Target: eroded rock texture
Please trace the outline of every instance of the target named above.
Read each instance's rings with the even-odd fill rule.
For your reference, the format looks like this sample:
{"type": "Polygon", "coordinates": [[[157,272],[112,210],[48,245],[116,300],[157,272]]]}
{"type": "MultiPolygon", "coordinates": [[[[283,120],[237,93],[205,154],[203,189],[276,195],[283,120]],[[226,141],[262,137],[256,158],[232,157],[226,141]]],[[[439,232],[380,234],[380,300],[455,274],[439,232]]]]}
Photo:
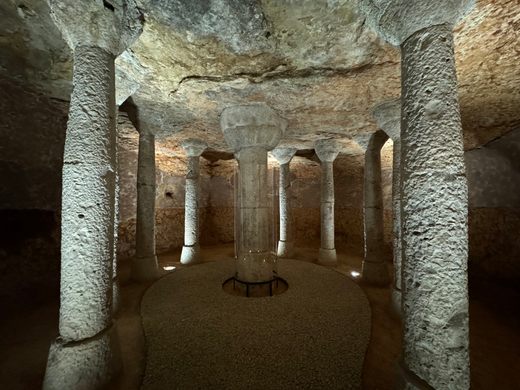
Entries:
{"type": "Polygon", "coordinates": [[[520,276],[520,264],[517,260],[520,253],[520,244],[516,237],[520,223],[519,174],[520,130],[517,129],[481,148],[470,151],[465,154],[469,191],[469,242],[470,276],[487,279],[496,278],[512,281],[520,276]]]}
{"type": "MultiPolygon", "coordinates": [[[[399,56],[397,51],[380,40],[364,21],[355,1],[276,1],[272,0],[168,2],[157,0],[137,0],[145,21],[142,36],[117,61],[118,82],[129,84],[139,81],[141,86],[134,96],[143,113],[143,120],[148,126],[162,128],[167,139],[177,132],[206,139],[213,148],[227,148],[218,129],[218,114],[226,105],[265,100],[290,121],[285,139],[295,145],[309,145],[323,133],[340,138],[348,138],[360,133],[371,133],[377,129],[369,114],[371,107],[386,98],[399,96],[399,56]]],[[[516,1],[510,0],[481,0],[456,29],[455,40],[457,66],[460,83],[460,100],[466,147],[471,148],[491,140],[508,131],[519,121],[520,81],[515,73],[518,14],[516,1]]],[[[3,20],[0,33],[8,38],[0,43],[2,54],[0,71],[5,75],[29,82],[47,94],[67,100],[70,94],[71,54],[51,20],[46,2],[34,0],[17,1],[9,0],[0,5],[3,20]]]]}
{"type": "MultiPolygon", "coordinates": [[[[196,136],[207,141],[210,149],[218,153],[229,151],[218,128],[218,113],[226,106],[247,101],[267,101],[290,122],[281,145],[311,148],[314,141],[324,136],[339,138],[346,154],[363,154],[355,143],[378,128],[369,113],[374,104],[400,94],[399,57],[398,51],[384,43],[365,23],[355,1],[274,1],[166,2],[158,0],[139,0],[138,5],[143,12],[144,26],[140,38],[115,61],[117,82],[127,86],[139,83],[141,87],[134,93],[134,100],[139,107],[144,125],[161,131],[157,141],[158,157],[166,162],[171,156],[182,155],[180,139],[196,136]]],[[[497,137],[519,124],[520,91],[515,60],[518,18],[515,1],[501,0],[497,1],[481,0],[455,30],[455,46],[462,119],[466,148],[473,148],[497,137]]],[[[68,100],[71,89],[71,53],[51,19],[46,2],[34,0],[16,1],[10,0],[0,4],[3,20],[0,32],[7,39],[0,41],[1,59],[0,72],[10,79],[27,82],[46,95],[68,100]]],[[[59,197],[59,187],[53,186],[55,199],[59,197]]]]}
{"type": "Polygon", "coordinates": [[[61,168],[63,161],[63,151],[68,104],[49,98],[17,81],[0,77],[0,111],[2,115],[0,122],[0,177],[2,181],[0,188],[0,269],[0,306],[18,306],[20,302],[34,302],[51,294],[57,297],[59,281],[59,269],[61,185],[61,168]]]}
{"type": "MultiPolygon", "coordinates": [[[[370,112],[375,104],[401,95],[400,52],[382,41],[365,21],[355,0],[254,0],[188,1],[136,0],[144,30],[137,40],[115,60],[116,102],[131,91],[143,129],[156,132],[155,248],[158,254],[181,247],[184,240],[186,155],[181,146],[183,139],[196,137],[209,143],[200,160],[200,187],[199,220],[201,245],[233,242],[235,235],[234,175],[236,166],[231,149],[225,142],[219,124],[219,115],[225,107],[266,101],[288,124],[279,146],[310,151],[310,155],[295,157],[291,164],[291,216],[295,245],[318,249],[320,244],[320,165],[312,150],[317,139],[334,138],[341,147],[334,165],[335,207],[335,247],[361,253],[363,242],[362,194],[364,169],[363,152],[372,133],[379,129],[370,112]]],[[[72,52],[51,18],[46,0],[8,0],[0,2],[0,113],[0,175],[4,185],[0,186],[0,209],[7,211],[8,218],[1,218],[4,232],[12,228],[8,222],[14,214],[27,221],[39,212],[48,232],[33,239],[22,227],[17,249],[5,245],[0,255],[6,258],[4,277],[10,290],[23,286],[22,279],[33,285],[55,282],[58,264],[63,144],[72,85],[72,52]]],[[[520,224],[517,155],[514,129],[520,128],[520,79],[518,75],[518,5],[516,0],[480,0],[466,18],[455,27],[454,41],[461,119],[469,185],[469,265],[471,276],[509,278],[520,274],[516,233],[520,224]]],[[[119,147],[121,187],[121,215],[119,253],[123,260],[135,255],[138,134],[124,112],[119,117],[119,147]]],[[[386,144],[381,155],[384,214],[384,245],[382,256],[391,259],[391,144],[386,144]]],[[[438,115],[437,105],[430,103],[428,115],[438,115]]],[[[269,175],[278,168],[276,162],[268,160],[269,175]]],[[[429,144],[420,144],[416,150],[432,151],[429,144]]]]}

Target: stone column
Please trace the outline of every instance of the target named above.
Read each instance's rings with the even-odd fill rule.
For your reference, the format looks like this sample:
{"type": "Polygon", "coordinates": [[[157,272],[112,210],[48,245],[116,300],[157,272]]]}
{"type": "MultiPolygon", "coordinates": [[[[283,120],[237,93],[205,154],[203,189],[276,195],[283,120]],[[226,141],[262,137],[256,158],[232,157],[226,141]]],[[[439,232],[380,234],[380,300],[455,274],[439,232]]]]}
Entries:
{"type": "MultiPolygon", "coordinates": [[[[120,213],[120,190],[119,159],[119,137],[118,126],[116,123],[116,136],[115,153],[116,157],[115,180],[115,193],[114,216],[114,232],[113,255],[112,264],[113,262],[112,289],[112,293],[113,301],[112,305],[114,318],[116,317],[120,307],[120,286],[118,268],[118,252],[119,235],[120,213]]],[[[116,94],[116,113],[119,117],[119,107],[131,96],[137,91],[140,86],[138,82],[125,75],[122,70],[116,66],[115,76],[116,94]]]]}
{"type": "Polygon", "coordinates": [[[392,203],[393,225],[393,259],[394,273],[392,295],[392,308],[397,315],[401,316],[402,307],[401,302],[402,297],[401,290],[402,279],[401,276],[402,271],[401,218],[400,170],[401,166],[401,106],[400,99],[389,100],[374,107],[372,114],[378,125],[393,141],[393,159],[392,182],[392,203]]]}
{"type": "Polygon", "coordinates": [[[184,245],[182,251],[180,260],[182,264],[193,264],[200,261],[199,232],[199,199],[200,177],[199,160],[201,155],[208,146],[204,141],[196,139],[186,139],[181,145],[185,149],[188,159],[188,171],[186,176],[185,195],[185,222],[184,245]]]}
{"type": "Polygon", "coordinates": [[[112,254],[112,311],[115,318],[120,308],[120,288],[118,270],[118,259],[117,254],[118,248],[120,213],[120,185],[119,164],[117,140],[117,136],[116,134],[115,156],[116,154],[115,169],[115,187],[114,210],[113,243],[112,254]]]}
{"type": "Polygon", "coordinates": [[[283,258],[290,258],[293,254],[294,248],[291,231],[292,227],[290,226],[292,223],[290,215],[290,196],[289,192],[291,184],[290,179],[290,173],[289,164],[297,150],[293,148],[277,148],[272,151],[272,155],[276,158],[280,165],[279,182],[279,236],[280,236],[277,249],[277,256],[283,258]]]}
{"type": "Polygon", "coordinates": [[[155,250],[155,208],[156,188],[155,165],[155,135],[148,130],[139,127],[139,145],[138,158],[137,181],[137,200],[136,223],[136,252],[132,262],[131,275],[133,280],[140,281],[148,281],[156,279],[159,274],[158,267],[158,263],[155,250]]]}
{"type": "Polygon", "coordinates": [[[320,140],[315,143],[315,151],[321,162],[321,246],[319,251],[318,262],[324,265],[335,265],[337,261],[335,245],[334,214],[334,188],[333,163],[339,152],[339,148],[335,140],[329,139],[320,140]]]}
{"type": "Polygon", "coordinates": [[[51,346],[43,385],[44,389],[105,388],[118,371],[118,344],[112,319],[112,268],[114,232],[116,112],[115,107],[115,87],[114,60],[139,34],[141,30],[139,10],[130,3],[125,7],[113,6],[114,10],[104,8],[101,2],[79,2],[71,0],[50,0],[51,16],[73,51],[73,84],[64,154],[62,193],[61,266],[59,336],[51,346]]]}
{"type": "Polygon", "coordinates": [[[286,121],[278,116],[276,112],[264,104],[254,104],[226,108],[221,115],[221,125],[226,141],[234,151],[239,165],[238,183],[239,189],[239,209],[240,231],[238,235],[238,249],[236,267],[236,279],[247,282],[264,282],[274,278],[274,261],[271,251],[271,244],[268,197],[267,164],[267,152],[277,145],[285,131],[286,121]]]}
{"type": "Polygon", "coordinates": [[[369,140],[365,155],[364,180],[364,258],[362,268],[362,277],[365,282],[377,285],[386,285],[389,281],[389,277],[383,251],[384,247],[384,227],[383,202],[381,178],[381,150],[388,138],[387,134],[380,130],[372,134],[369,140]]]}
{"type": "Polygon", "coordinates": [[[467,11],[472,2],[445,0],[434,2],[423,0],[405,3],[395,0],[363,0],[361,4],[369,24],[375,26],[383,37],[401,48],[402,84],[402,174],[401,179],[403,266],[403,388],[469,389],[469,361],[467,263],[468,248],[467,227],[467,188],[453,46],[452,27],[467,11]]]}

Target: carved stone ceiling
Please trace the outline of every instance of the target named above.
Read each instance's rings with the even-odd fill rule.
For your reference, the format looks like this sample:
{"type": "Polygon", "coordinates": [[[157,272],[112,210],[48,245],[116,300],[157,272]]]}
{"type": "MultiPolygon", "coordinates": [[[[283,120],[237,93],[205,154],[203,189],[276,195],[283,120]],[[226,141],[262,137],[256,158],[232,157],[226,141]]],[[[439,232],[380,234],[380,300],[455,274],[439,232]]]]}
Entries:
{"type": "MultiPolygon", "coordinates": [[[[117,59],[117,87],[120,95],[138,88],[131,98],[139,110],[141,126],[147,126],[158,133],[159,150],[177,150],[180,141],[187,137],[199,137],[206,140],[215,151],[228,151],[219,127],[219,114],[225,106],[262,101],[267,103],[290,122],[282,143],[304,149],[312,148],[313,142],[323,137],[340,139],[344,146],[344,153],[355,154],[362,153],[360,146],[377,127],[369,112],[376,103],[400,96],[400,51],[382,41],[366,25],[355,0],[137,0],[145,16],[145,30],[132,47],[117,59]]],[[[473,11],[455,30],[460,99],[466,149],[474,148],[496,138],[520,125],[520,68],[518,64],[520,48],[520,6],[517,0],[480,0],[473,11]]],[[[51,20],[45,0],[3,0],[0,5],[0,75],[31,83],[50,97],[69,100],[71,88],[71,54],[51,20]]]]}

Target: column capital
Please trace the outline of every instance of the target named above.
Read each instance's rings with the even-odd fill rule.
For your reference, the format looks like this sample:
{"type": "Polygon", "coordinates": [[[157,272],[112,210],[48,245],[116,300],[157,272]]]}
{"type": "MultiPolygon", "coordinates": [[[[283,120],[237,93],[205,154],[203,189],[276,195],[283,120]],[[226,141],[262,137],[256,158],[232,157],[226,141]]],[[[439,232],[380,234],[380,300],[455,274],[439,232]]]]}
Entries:
{"type": "Polygon", "coordinates": [[[287,125],[287,121],[279,116],[275,111],[265,104],[253,104],[251,105],[240,105],[225,108],[221,113],[220,122],[224,137],[229,146],[236,152],[240,151],[241,149],[253,147],[260,147],[267,150],[272,150],[278,143],[285,132],[287,125]]]}
{"type": "Polygon", "coordinates": [[[140,83],[127,75],[127,74],[120,69],[116,66],[116,92],[115,90],[116,98],[116,105],[120,106],[140,88],[140,83]]]}
{"type": "Polygon", "coordinates": [[[189,138],[181,142],[181,146],[185,151],[188,157],[198,157],[206,150],[208,146],[206,142],[202,140],[193,138],[189,138]]]}
{"type": "Polygon", "coordinates": [[[336,140],[332,139],[322,139],[315,142],[315,152],[319,159],[323,162],[333,162],[339,153],[340,147],[336,140]]]}
{"type": "Polygon", "coordinates": [[[475,4],[475,0],[416,0],[412,1],[404,0],[360,0],[360,8],[362,12],[366,16],[368,24],[381,35],[383,39],[396,46],[400,46],[405,40],[417,31],[436,25],[447,24],[453,26],[471,10],[475,4]]]}
{"type": "Polygon", "coordinates": [[[282,165],[290,163],[290,162],[297,151],[297,149],[295,148],[278,148],[280,147],[273,149],[271,152],[272,156],[277,160],[280,165],[282,165]]]}
{"type": "Polygon", "coordinates": [[[394,141],[400,140],[401,120],[401,103],[400,98],[395,99],[384,101],[374,106],[372,110],[372,115],[380,129],[381,129],[394,141]]]}
{"type": "Polygon", "coordinates": [[[100,47],[116,56],[120,54],[135,41],[142,31],[143,16],[136,4],[135,0],[109,0],[105,1],[97,0],[48,0],[51,11],[51,17],[63,36],[68,45],[74,50],[79,46],[89,46],[100,47]]]}

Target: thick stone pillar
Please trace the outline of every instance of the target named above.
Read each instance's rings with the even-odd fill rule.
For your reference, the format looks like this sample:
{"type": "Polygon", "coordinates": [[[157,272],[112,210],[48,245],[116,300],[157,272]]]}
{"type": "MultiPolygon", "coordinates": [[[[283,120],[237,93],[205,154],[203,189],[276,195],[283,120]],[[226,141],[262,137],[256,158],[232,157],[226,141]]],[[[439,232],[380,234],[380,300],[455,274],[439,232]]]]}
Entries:
{"type": "Polygon", "coordinates": [[[454,23],[462,17],[473,2],[444,0],[435,2],[423,0],[405,4],[401,1],[363,0],[361,4],[369,22],[390,42],[401,47],[402,79],[402,130],[401,134],[402,158],[402,189],[403,299],[403,388],[469,389],[469,361],[467,263],[468,248],[467,229],[467,187],[464,162],[462,133],[458,101],[452,30],[454,23]]]}
{"type": "Polygon", "coordinates": [[[136,223],[136,253],[132,260],[131,277],[137,281],[148,281],[156,279],[159,275],[158,267],[158,263],[155,250],[155,208],[156,188],[155,165],[155,136],[148,130],[139,128],[139,137],[138,165],[137,174],[137,200],[136,223]]]}
{"type": "Polygon", "coordinates": [[[294,247],[291,230],[292,230],[291,222],[290,197],[289,191],[291,186],[289,164],[297,150],[293,148],[277,148],[272,151],[272,155],[276,158],[280,165],[279,182],[279,240],[277,248],[277,256],[283,258],[289,258],[293,255],[294,247]]]}
{"type": "Polygon", "coordinates": [[[120,288],[118,270],[118,259],[117,254],[118,248],[120,213],[120,185],[119,164],[117,140],[117,136],[116,134],[115,155],[116,155],[115,162],[115,187],[114,210],[113,242],[112,255],[112,311],[115,318],[120,308],[120,288]]]}
{"type": "MultiPolygon", "coordinates": [[[[118,251],[119,235],[120,213],[120,195],[119,154],[119,140],[118,127],[116,123],[116,137],[115,152],[116,156],[115,181],[114,223],[114,232],[113,255],[112,264],[113,262],[112,291],[112,309],[114,317],[116,317],[120,307],[120,285],[118,269],[118,251]]],[[[116,67],[115,75],[116,79],[116,114],[119,115],[119,107],[131,96],[137,91],[140,86],[140,84],[134,80],[131,80],[122,73],[123,72],[116,67]]]]}
{"type": "Polygon", "coordinates": [[[321,162],[321,246],[319,251],[318,262],[324,265],[335,265],[337,261],[335,245],[334,214],[334,188],[333,163],[339,152],[339,148],[335,140],[329,139],[320,140],[315,143],[315,151],[321,162]]]}
{"type": "Polygon", "coordinates": [[[277,145],[285,131],[286,121],[278,116],[276,112],[264,104],[227,107],[221,114],[221,125],[226,141],[234,151],[239,165],[238,183],[239,193],[239,216],[240,224],[238,237],[236,271],[236,279],[247,282],[264,282],[274,279],[274,261],[271,251],[271,229],[269,215],[267,170],[267,152],[277,145]]]}
{"type": "Polygon", "coordinates": [[[364,258],[362,268],[362,277],[365,282],[377,285],[385,285],[390,281],[384,256],[384,214],[381,177],[381,150],[388,138],[387,134],[380,130],[372,134],[369,140],[365,155],[364,180],[364,258]]]}
{"type": "Polygon", "coordinates": [[[185,149],[188,159],[188,171],[186,176],[185,195],[185,223],[184,244],[181,255],[180,262],[183,264],[193,264],[200,261],[199,230],[199,202],[200,176],[199,161],[201,155],[208,146],[204,141],[196,139],[186,139],[181,145],[185,149]]]}
{"type": "Polygon", "coordinates": [[[397,315],[401,316],[402,307],[401,302],[402,296],[401,289],[402,279],[401,275],[402,271],[401,218],[400,170],[401,166],[401,106],[400,99],[396,99],[381,103],[374,107],[372,114],[378,125],[393,141],[393,158],[392,181],[392,203],[393,225],[393,259],[394,273],[392,293],[392,308],[397,315]]]}
{"type": "Polygon", "coordinates": [[[51,16],[74,53],[73,86],[64,152],[62,203],[61,267],[59,337],[51,346],[43,385],[44,389],[68,389],[77,388],[90,389],[106,387],[118,371],[118,345],[112,318],[112,286],[114,229],[116,113],[115,108],[115,79],[114,60],[137,37],[141,30],[139,11],[130,3],[126,7],[114,6],[112,10],[104,8],[101,2],[54,1],[50,0],[51,16]]]}

